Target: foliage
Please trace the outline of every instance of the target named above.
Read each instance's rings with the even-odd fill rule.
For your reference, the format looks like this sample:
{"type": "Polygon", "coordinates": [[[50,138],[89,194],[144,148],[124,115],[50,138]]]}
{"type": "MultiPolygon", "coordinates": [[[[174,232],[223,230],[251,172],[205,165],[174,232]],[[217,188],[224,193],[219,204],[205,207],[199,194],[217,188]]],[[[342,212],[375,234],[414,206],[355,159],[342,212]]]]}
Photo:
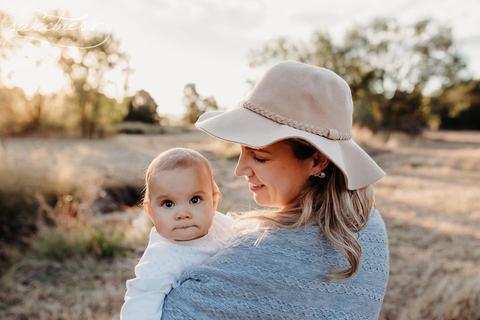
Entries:
{"type": "Polygon", "coordinates": [[[465,64],[454,46],[451,28],[429,20],[422,20],[410,25],[403,26],[392,20],[378,19],[364,25],[357,25],[348,30],[341,44],[334,43],[327,33],[315,32],[308,43],[290,40],[284,37],[272,41],[257,51],[252,51],[250,55],[250,65],[256,67],[278,60],[293,59],[334,70],[349,83],[356,106],[354,121],[361,126],[366,126],[373,130],[384,129],[400,130],[416,134],[429,123],[430,118],[434,113],[424,96],[447,87],[457,85],[465,76],[465,64]]]}
{"type": "Polygon", "coordinates": [[[434,96],[432,98],[432,107],[438,116],[438,125],[440,129],[459,129],[480,130],[480,80],[469,80],[463,82],[458,85],[449,87],[439,92],[434,96]]]}
{"type": "MultiPolygon", "coordinates": [[[[111,34],[103,31],[89,31],[79,26],[75,26],[67,13],[53,11],[46,14],[35,14],[32,18],[36,30],[27,28],[16,31],[16,34],[7,41],[8,47],[0,49],[0,60],[8,58],[17,49],[27,45],[36,46],[40,44],[58,48],[58,66],[63,72],[68,83],[70,93],[62,95],[64,101],[53,103],[69,111],[68,118],[76,120],[70,125],[78,128],[82,137],[92,138],[97,136],[101,136],[112,130],[113,126],[126,114],[126,106],[106,96],[107,92],[118,84],[111,79],[118,79],[119,74],[125,77],[124,90],[131,70],[128,66],[128,56],[122,51],[119,40],[111,34]]],[[[9,96],[6,104],[0,103],[1,112],[5,110],[10,117],[1,124],[2,134],[15,134],[21,132],[36,132],[45,127],[56,127],[62,129],[68,129],[58,118],[63,120],[64,112],[55,112],[55,120],[50,119],[47,110],[53,102],[51,98],[38,93],[30,99],[17,97],[11,101],[9,96]],[[23,113],[24,118],[17,121],[18,110],[14,108],[29,110],[23,113]],[[5,125],[12,120],[13,125],[5,125]]],[[[0,32],[0,41],[8,36],[0,32]]],[[[6,16],[0,12],[0,18],[6,16]]],[[[12,90],[12,98],[16,95],[12,90]]],[[[9,21],[14,21],[8,16],[9,21]]]]}
{"type": "MultiPolygon", "coordinates": [[[[119,121],[118,114],[123,110],[118,110],[122,105],[113,103],[112,99],[107,99],[103,93],[106,88],[108,76],[113,71],[126,64],[127,56],[121,51],[119,41],[110,34],[100,32],[89,34],[79,32],[73,33],[68,30],[63,32],[49,33],[42,35],[51,41],[63,43],[67,42],[71,46],[62,48],[59,63],[70,83],[75,98],[77,102],[77,111],[80,117],[81,136],[91,138],[105,130],[111,124],[119,121]],[[113,118],[105,117],[113,113],[113,118]],[[105,106],[108,111],[102,110],[105,106]]],[[[47,24],[52,22],[43,16],[41,21],[47,24]]]]}
{"type": "MultiPolygon", "coordinates": [[[[95,90],[84,91],[86,98],[84,107],[82,110],[82,115],[80,118],[80,127],[82,136],[90,138],[98,137],[102,137],[109,133],[115,132],[115,125],[121,121],[126,112],[126,107],[115,99],[109,97],[95,90]]],[[[77,98],[73,97],[71,99],[75,100],[77,98]]]]}
{"type": "MultiPolygon", "coordinates": [[[[72,95],[51,94],[47,95],[35,94],[31,99],[27,98],[20,88],[0,88],[0,111],[2,115],[0,119],[0,136],[7,136],[34,134],[48,135],[54,133],[77,135],[80,131],[81,118],[78,112],[78,101],[76,96],[72,95]]],[[[126,112],[126,106],[116,100],[96,91],[87,91],[88,100],[84,111],[86,116],[82,126],[89,137],[100,137],[115,130],[115,125],[120,122],[126,112]]]]}
{"type": "Polygon", "coordinates": [[[19,88],[12,88],[8,89],[0,86],[0,112],[2,116],[0,118],[0,135],[4,136],[17,134],[23,132],[28,122],[28,115],[29,111],[27,105],[27,100],[23,91],[19,88]]]}
{"type": "Polygon", "coordinates": [[[186,108],[186,112],[183,119],[188,124],[192,124],[196,122],[200,115],[206,111],[211,110],[218,110],[218,106],[216,101],[213,96],[206,97],[202,97],[197,91],[195,83],[187,83],[184,88],[184,94],[183,101],[186,108]]]}
{"type": "Polygon", "coordinates": [[[0,243],[2,242],[9,243],[17,241],[22,241],[23,238],[33,234],[37,229],[38,207],[38,203],[32,193],[27,190],[4,190],[0,189],[0,243]]]}
{"type": "Polygon", "coordinates": [[[123,121],[130,122],[140,122],[153,124],[159,122],[159,117],[157,111],[158,105],[148,92],[144,90],[141,90],[136,92],[134,96],[128,99],[128,112],[123,121]]]}
{"type": "Polygon", "coordinates": [[[34,256],[59,261],[72,257],[92,256],[99,258],[109,258],[125,251],[121,234],[102,225],[95,226],[90,223],[90,213],[84,208],[90,208],[91,204],[82,196],[83,190],[76,190],[73,185],[68,187],[50,184],[54,181],[49,181],[44,185],[26,180],[23,187],[13,187],[10,180],[0,188],[0,248],[4,247],[7,251],[0,251],[0,268],[5,267],[14,256],[12,252],[28,249],[34,256]]]}

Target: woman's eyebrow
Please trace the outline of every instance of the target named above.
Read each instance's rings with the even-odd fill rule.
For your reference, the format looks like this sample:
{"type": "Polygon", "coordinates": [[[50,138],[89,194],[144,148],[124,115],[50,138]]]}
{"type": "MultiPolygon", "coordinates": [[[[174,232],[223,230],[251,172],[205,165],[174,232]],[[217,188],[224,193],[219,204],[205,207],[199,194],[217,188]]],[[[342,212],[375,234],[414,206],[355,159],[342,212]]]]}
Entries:
{"type": "Polygon", "coordinates": [[[256,149],[248,147],[246,147],[247,149],[255,152],[260,152],[270,154],[272,153],[268,151],[263,149],[256,149]]]}

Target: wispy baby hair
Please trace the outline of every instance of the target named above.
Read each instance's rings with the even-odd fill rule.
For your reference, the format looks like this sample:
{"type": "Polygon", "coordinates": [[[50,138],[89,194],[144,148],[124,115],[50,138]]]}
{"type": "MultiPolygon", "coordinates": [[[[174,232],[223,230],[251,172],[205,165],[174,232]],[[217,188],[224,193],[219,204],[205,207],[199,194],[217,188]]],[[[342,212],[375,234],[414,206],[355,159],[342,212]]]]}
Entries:
{"type": "Polygon", "coordinates": [[[189,168],[193,166],[205,167],[212,178],[212,183],[214,186],[214,192],[216,192],[215,188],[216,186],[213,180],[213,176],[212,169],[208,160],[200,153],[194,150],[185,148],[173,148],[159,154],[149,165],[146,172],[144,203],[148,203],[150,200],[150,190],[152,177],[160,171],[169,170],[173,170],[179,168],[189,168]]]}

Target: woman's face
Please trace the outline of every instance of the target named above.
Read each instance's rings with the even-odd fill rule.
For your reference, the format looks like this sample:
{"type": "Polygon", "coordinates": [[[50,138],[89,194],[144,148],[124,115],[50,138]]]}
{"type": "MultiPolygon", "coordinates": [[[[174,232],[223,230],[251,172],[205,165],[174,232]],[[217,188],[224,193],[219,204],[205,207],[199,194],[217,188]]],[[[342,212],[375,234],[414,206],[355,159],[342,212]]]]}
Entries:
{"type": "Polygon", "coordinates": [[[236,176],[245,176],[247,180],[255,201],[259,205],[284,209],[294,204],[297,197],[311,175],[320,172],[322,168],[316,164],[315,157],[313,156],[305,160],[300,160],[296,158],[290,145],[286,141],[281,141],[260,149],[254,149],[245,146],[241,146],[241,153],[235,171],[236,176]]]}

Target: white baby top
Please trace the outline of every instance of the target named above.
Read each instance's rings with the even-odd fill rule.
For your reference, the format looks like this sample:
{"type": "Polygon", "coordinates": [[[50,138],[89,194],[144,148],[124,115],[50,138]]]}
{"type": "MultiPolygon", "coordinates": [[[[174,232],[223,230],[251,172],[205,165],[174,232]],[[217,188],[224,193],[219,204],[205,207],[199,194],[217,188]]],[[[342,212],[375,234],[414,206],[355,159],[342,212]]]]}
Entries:
{"type": "Polygon", "coordinates": [[[177,285],[176,281],[189,266],[200,264],[208,258],[212,256],[220,249],[226,246],[233,234],[232,227],[233,219],[229,216],[216,212],[209,230],[208,234],[201,238],[189,241],[176,241],[163,238],[152,226],[148,245],[135,269],[135,278],[126,281],[127,289],[124,302],[120,314],[121,320],[136,319],[153,319],[157,320],[161,318],[164,299],[171,289],[177,285]]]}

